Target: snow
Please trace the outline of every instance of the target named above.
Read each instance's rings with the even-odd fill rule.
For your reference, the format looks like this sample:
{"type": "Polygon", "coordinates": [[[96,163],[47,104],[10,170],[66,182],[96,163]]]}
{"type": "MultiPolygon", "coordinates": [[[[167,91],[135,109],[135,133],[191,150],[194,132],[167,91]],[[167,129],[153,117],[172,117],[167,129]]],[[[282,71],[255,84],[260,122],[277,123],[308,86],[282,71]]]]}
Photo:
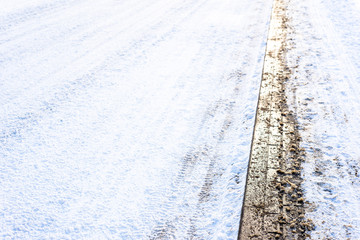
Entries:
{"type": "Polygon", "coordinates": [[[360,132],[359,128],[360,100],[359,96],[360,82],[360,14],[359,1],[351,0],[344,1],[336,0],[315,1],[311,0],[295,0],[290,2],[289,13],[292,28],[296,32],[288,37],[292,39],[293,47],[287,54],[289,65],[294,69],[294,73],[288,84],[289,103],[292,109],[297,112],[298,120],[301,126],[302,144],[307,153],[303,172],[305,197],[309,204],[307,215],[315,224],[316,228],[311,234],[312,239],[360,239],[360,180],[359,176],[360,168],[360,132]]]}
{"type": "Polygon", "coordinates": [[[0,14],[0,153],[1,158],[0,173],[0,231],[2,239],[140,239],[156,238],[236,239],[238,230],[246,173],[270,15],[271,1],[202,0],[174,1],[107,0],[103,1],[70,0],[6,1],[2,0],[0,14]]]}
{"type": "MultiPolygon", "coordinates": [[[[0,235],[1,239],[200,239],[237,239],[249,155],[272,1],[200,0],[174,1],[106,0],[102,1],[68,0],[16,0],[10,1],[0,0],[0,185],[0,235]]],[[[291,0],[288,12],[291,28],[287,61],[294,73],[287,84],[289,106],[297,115],[306,156],[303,166],[303,187],[308,204],[307,215],[317,227],[311,233],[312,239],[360,239],[360,149],[360,97],[360,0],[291,0]]]]}

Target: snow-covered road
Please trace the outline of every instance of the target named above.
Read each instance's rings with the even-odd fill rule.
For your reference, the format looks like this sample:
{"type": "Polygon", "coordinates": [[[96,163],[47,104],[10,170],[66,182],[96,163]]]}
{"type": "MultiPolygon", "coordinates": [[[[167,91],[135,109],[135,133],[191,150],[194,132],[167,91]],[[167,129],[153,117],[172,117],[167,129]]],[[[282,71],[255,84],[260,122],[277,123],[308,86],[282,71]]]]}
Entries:
{"type": "Polygon", "coordinates": [[[174,1],[108,0],[99,1],[67,0],[3,1],[0,10],[0,226],[0,239],[145,239],[152,238],[235,239],[237,235],[253,125],[272,0],[204,0],[174,1]]]}

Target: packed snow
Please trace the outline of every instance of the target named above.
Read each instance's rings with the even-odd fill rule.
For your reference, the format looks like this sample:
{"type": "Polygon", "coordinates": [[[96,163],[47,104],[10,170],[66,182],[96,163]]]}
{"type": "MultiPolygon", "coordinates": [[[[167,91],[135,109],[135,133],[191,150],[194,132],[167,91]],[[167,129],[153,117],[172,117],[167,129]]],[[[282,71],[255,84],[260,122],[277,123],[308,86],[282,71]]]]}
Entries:
{"type": "Polygon", "coordinates": [[[360,239],[360,127],[360,40],[360,7],[358,0],[325,0],[321,1],[307,0],[291,0],[288,12],[292,29],[296,32],[289,36],[289,46],[293,47],[287,54],[289,64],[294,73],[288,84],[288,91],[290,107],[297,113],[301,129],[302,145],[307,153],[303,171],[305,198],[309,203],[307,215],[314,223],[316,227],[311,234],[312,239],[360,239]]]}
{"type": "Polygon", "coordinates": [[[151,238],[236,239],[238,231],[250,147],[271,9],[272,0],[172,0],[141,1],[137,0],[106,0],[98,1],[70,0],[4,1],[0,2],[0,159],[0,239],[147,239],[151,238]]]}
{"type": "MultiPolygon", "coordinates": [[[[0,0],[0,235],[2,239],[237,239],[250,148],[271,10],[272,0],[175,0],[171,1],[109,0],[98,1],[72,0],[0,0]]],[[[360,118],[360,0],[291,0],[288,10],[289,26],[287,62],[293,73],[287,84],[288,104],[297,116],[306,156],[302,174],[307,210],[306,216],[315,223],[315,230],[311,232],[312,239],[360,239],[360,118]]]]}

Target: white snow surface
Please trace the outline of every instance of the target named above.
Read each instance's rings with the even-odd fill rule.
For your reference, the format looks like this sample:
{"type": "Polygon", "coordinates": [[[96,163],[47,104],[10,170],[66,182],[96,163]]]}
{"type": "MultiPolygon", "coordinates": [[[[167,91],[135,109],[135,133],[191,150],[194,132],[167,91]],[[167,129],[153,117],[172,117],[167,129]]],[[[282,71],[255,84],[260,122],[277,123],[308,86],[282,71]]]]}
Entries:
{"type": "Polygon", "coordinates": [[[287,56],[290,67],[294,68],[294,73],[288,84],[289,102],[292,109],[296,112],[301,126],[302,144],[307,153],[303,171],[305,198],[309,203],[310,211],[306,214],[315,224],[316,228],[311,234],[312,239],[360,239],[360,117],[360,6],[358,0],[291,0],[288,12],[292,27],[296,32],[289,37],[294,48],[288,52],[287,56]]]}
{"type": "MultiPolygon", "coordinates": [[[[0,239],[147,239],[151,238],[182,239],[236,239],[237,235],[259,87],[272,1],[268,0],[154,0],[150,1],[132,0],[35,0],[0,0],[0,190],[0,239]]],[[[353,158],[339,155],[342,165],[353,158]]],[[[351,125],[359,121],[349,114],[351,125]]],[[[342,202],[350,193],[337,199],[342,202]]]]}

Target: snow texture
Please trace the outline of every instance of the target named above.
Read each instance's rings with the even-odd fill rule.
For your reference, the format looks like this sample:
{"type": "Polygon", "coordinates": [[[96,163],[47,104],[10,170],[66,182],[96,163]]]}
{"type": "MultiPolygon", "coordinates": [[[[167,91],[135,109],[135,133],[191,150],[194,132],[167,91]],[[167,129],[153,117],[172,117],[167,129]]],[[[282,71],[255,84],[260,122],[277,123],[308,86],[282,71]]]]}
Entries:
{"type": "MultiPolygon", "coordinates": [[[[272,0],[171,0],[142,1],[138,0],[105,0],[99,1],[71,0],[1,1],[0,20],[0,217],[0,239],[147,239],[151,238],[184,239],[236,239],[240,217],[251,140],[271,9],[272,0]]],[[[342,126],[355,126],[359,121],[348,112],[358,106],[357,95],[351,95],[355,105],[334,109],[348,114],[349,124],[337,121],[335,139],[323,145],[344,148],[359,139],[349,139],[342,126]]],[[[348,155],[337,155],[345,181],[350,181],[350,176],[343,166],[357,163],[359,154],[344,150],[348,155]]],[[[340,191],[337,200],[343,204],[353,188],[346,182],[344,190],[338,183],[334,183],[335,191],[340,191]]],[[[355,76],[360,76],[354,71],[348,73],[348,79],[341,78],[346,83],[355,76]]],[[[326,98],[337,106],[348,98],[333,100],[326,98]]],[[[353,201],[344,205],[341,210],[354,207],[353,201]]],[[[359,227],[359,221],[349,217],[354,227],[359,227]]],[[[350,94],[358,88],[347,88],[345,94],[350,94]]],[[[342,220],[346,213],[339,211],[342,220]]],[[[357,128],[348,128],[350,134],[357,128]]],[[[324,157],[321,161],[331,161],[324,157]]]]}
{"type": "Polygon", "coordinates": [[[305,197],[309,203],[310,211],[306,214],[315,224],[316,228],[311,234],[312,239],[360,239],[360,147],[360,93],[360,6],[359,1],[351,0],[292,0],[288,12],[291,22],[291,26],[296,32],[288,37],[294,48],[287,53],[289,66],[294,68],[294,73],[288,87],[289,100],[292,110],[296,111],[301,128],[302,142],[307,154],[303,172],[305,197]]]}

